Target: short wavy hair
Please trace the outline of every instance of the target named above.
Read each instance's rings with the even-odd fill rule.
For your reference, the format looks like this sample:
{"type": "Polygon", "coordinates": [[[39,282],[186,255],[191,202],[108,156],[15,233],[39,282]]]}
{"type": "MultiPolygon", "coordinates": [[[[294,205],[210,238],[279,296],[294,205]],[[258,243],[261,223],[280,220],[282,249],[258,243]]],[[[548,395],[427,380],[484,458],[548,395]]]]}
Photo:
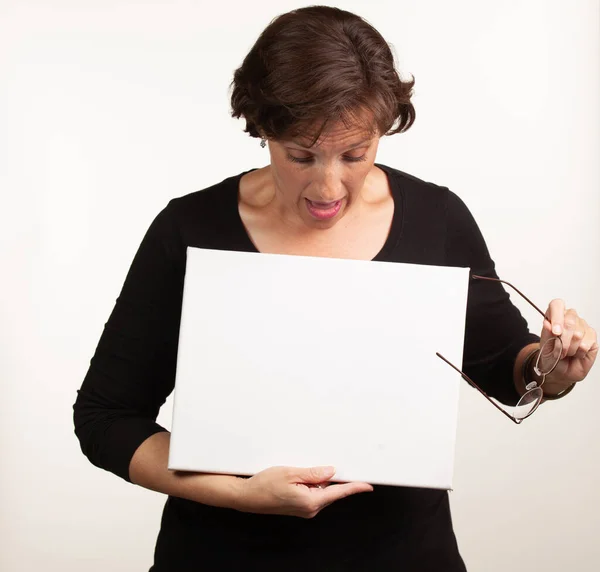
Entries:
{"type": "Polygon", "coordinates": [[[409,130],[415,119],[415,110],[411,102],[414,80],[403,81],[396,70],[391,49],[379,32],[364,19],[350,12],[327,6],[312,6],[291,11],[275,18],[262,33],[237,70],[231,84],[231,111],[234,118],[244,117],[246,124],[245,130],[250,136],[282,139],[300,136],[313,137],[312,146],[317,142],[331,120],[342,120],[346,126],[361,125],[366,131],[389,135],[409,130]]]}

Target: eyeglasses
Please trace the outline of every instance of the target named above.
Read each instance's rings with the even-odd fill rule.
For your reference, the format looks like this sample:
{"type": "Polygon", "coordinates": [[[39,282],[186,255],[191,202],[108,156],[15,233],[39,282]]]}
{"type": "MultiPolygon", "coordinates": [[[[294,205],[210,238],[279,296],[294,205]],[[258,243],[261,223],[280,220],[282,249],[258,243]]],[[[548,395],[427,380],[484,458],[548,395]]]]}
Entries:
{"type": "MultiPolygon", "coordinates": [[[[563,348],[562,343],[559,337],[552,337],[544,343],[541,347],[534,365],[534,372],[542,379],[538,382],[534,381],[526,384],[526,391],[515,406],[514,416],[507,412],[489,396],[468,376],[437,351],[435,354],[460,374],[469,384],[480,392],[483,396],[506,416],[518,424],[534,413],[542,401],[543,395],[542,387],[546,377],[553,371],[560,360],[563,348]]],[[[503,280],[476,275],[472,275],[473,279],[485,280],[502,283],[510,287],[516,292],[541,314],[543,318],[547,319],[544,313],[526,296],[513,285],[503,280]]]]}

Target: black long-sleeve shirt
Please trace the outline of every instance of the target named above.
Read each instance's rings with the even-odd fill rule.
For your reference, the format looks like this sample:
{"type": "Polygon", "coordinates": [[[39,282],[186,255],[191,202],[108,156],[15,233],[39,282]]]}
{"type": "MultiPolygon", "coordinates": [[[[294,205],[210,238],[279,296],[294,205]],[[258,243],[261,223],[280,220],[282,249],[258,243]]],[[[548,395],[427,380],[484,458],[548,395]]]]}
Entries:
{"type": "MultiPolygon", "coordinates": [[[[155,422],[160,408],[173,389],[187,246],[226,250],[256,252],[239,216],[237,193],[242,172],[204,190],[171,201],[152,223],[140,246],[100,340],[74,406],[75,429],[84,453],[94,464],[129,481],[129,463],[136,449],[152,434],[165,430],[155,422]]],[[[203,505],[175,497],[167,498],[155,554],[154,572],[175,572],[191,570],[305,570],[319,571],[352,570],[385,572],[389,570],[458,572],[464,570],[452,529],[447,492],[435,490],[377,486],[374,492],[337,501],[310,521],[292,517],[257,515],[203,505]]],[[[389,238],[374,260],[382,261],[469,267],[474,273],[496,277],[494,265],[478,227],[464,203],[451,191],[384,165],[377,165],[387,173],[395,205],[389,238]]],[[[507,404],[515,403],[518,397],[513,385],[513,367],[517,353],[528,343],[538,341],[499,283],[470,280],[463,362],[464,371],[491,395],[507,404]]]]}

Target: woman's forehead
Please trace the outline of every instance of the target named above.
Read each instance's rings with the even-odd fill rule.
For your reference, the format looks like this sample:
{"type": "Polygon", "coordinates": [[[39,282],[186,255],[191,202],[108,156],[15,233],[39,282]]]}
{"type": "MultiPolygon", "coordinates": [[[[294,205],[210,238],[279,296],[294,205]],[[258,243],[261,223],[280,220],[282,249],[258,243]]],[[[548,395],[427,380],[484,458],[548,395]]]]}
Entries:
{"type": "Polygon", "coordinates": [[[334,145],[345,145],[349,142],[358,142],[373,138],[378,130],[372,111],[364,108],[358,108],[353,110],[349,110],[335,119],[323,118],[310,124],[300,125],[291,134],[289,140],[303,147],[308,148],[312,146],[327,147],[334,145]]]}
{"type": "MultiPolygon", "coordinates": [[[[340,121],[335,123],[328,125],[326,129],[322,132],[314,146],[323,149],[353,146],[362,144],[373,139],[375,135],[373,128],[366,128],[365,125],[355,124],[349,126],[340,121]]],[[[289,139],[289,141],[303,148],[314,148],[310,145],[315,141],[316,133],[309,133],[303,134],[299,134],[289,139]]]]}

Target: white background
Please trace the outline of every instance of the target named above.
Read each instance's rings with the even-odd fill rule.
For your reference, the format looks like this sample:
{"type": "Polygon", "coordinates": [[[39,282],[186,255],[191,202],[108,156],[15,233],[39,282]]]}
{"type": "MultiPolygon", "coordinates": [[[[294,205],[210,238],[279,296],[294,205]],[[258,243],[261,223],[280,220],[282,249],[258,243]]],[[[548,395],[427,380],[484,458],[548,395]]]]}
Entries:
{"type": "MultiPolygon", "coordinates": [[[[129,571],[149,568],[164,499],[93,467],[82,455],[73,433],[71,406],[132,258],[149,223],[170,198],[192,192],[267,161],[267,152],[242,132],[243,122],[228,117],[228,87],[233,73],[261,31],[275,15],[300,5],[283,0],[230,3],[0,0],[0,223],[2,276],[0,306],[0,435],[2,452],[0,530],[0,569],[10,571],[129,571]]],[[[427,180],[449,186],[466,201],[483,230],[500,275],[515,283],[541,305],[558,296],[599,327],[600,191],[600,6],[597,0],[558,1],[392,0],[336,3],[367,18],[394,45],[401,72],[415,74],[417,121],[408,133],[383,140],[378,160],[427,180]]],[[[451,500],[459,545],[470,571],[596,571],[600,563],[599,415],[600,366],[564,401],[548,404],[518,428],[465,385],[462,389],[455,485],[451,500]]],[[[161,413],[161,421],[169,425],[170,401],[161,413]]],[[[541,325],[534,314],[527,313],[534,331],[541,325]]]]}

